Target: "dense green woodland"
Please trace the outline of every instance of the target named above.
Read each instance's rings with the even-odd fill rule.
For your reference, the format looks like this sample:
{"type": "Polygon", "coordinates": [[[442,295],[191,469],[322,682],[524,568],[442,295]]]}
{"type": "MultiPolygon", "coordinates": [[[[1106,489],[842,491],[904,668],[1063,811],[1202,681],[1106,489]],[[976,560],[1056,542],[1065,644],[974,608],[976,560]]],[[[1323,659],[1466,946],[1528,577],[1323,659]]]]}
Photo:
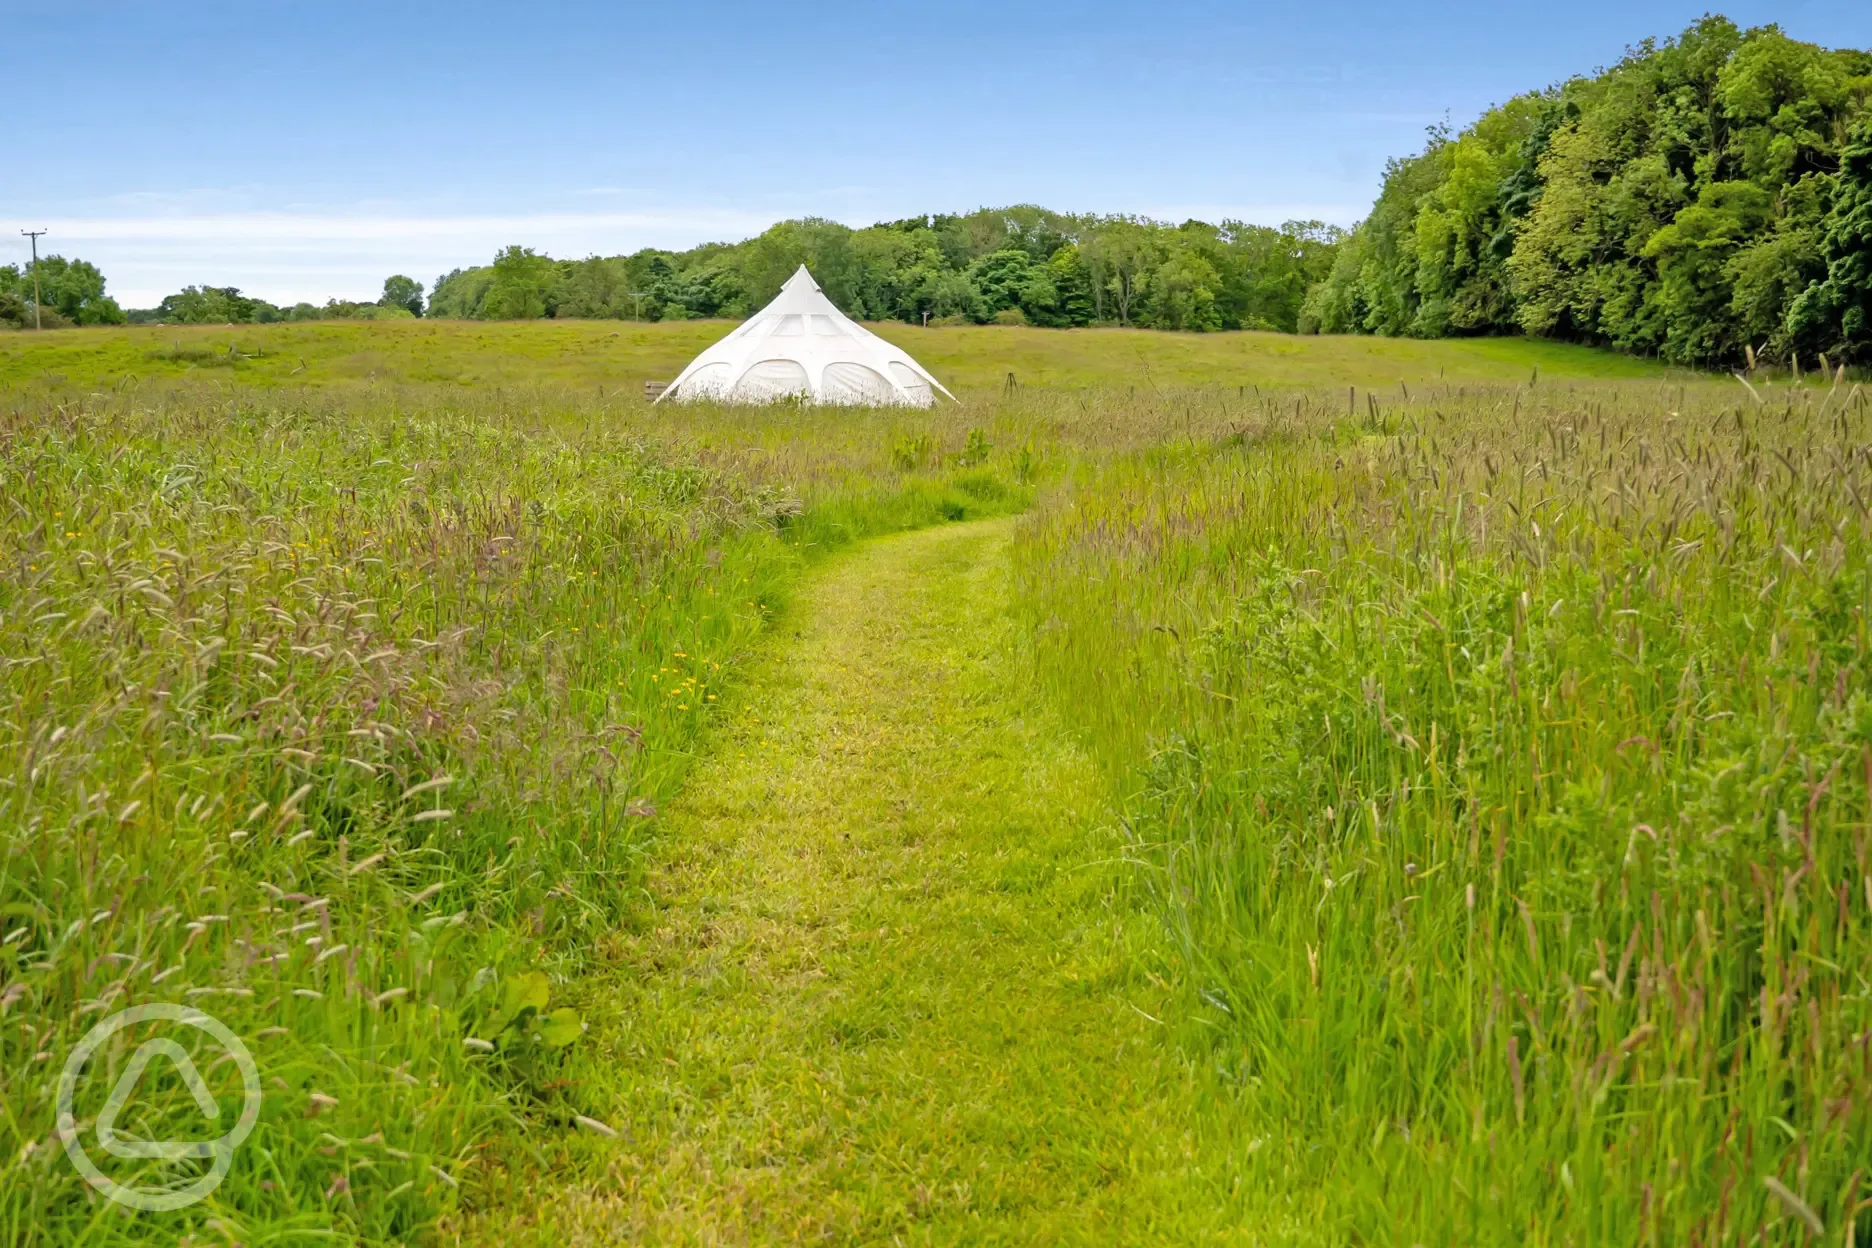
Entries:
{"type": "MultiPolygon", "coordinates": [[[[457,270],[438,278],[426,306],[423,285],[403,275],[392,276],[377,304],[336,302],[281,308],[230,288],[190,286],[150,310],[127,313],[130,321],[185,324],[421,315],[486,319],[557,317],[661,320],[745,316],[772,298],[798,265],[807,264],[830,297],[850,314],[865,319],[1077,326],[1104,323],[1196,331],[1245,328],[1293,331],[1309,287],[1325,277],[1342,231],[1315,221],[1291,223],[1278,229],[1232,222],[1171,226],[1134,217],[1063,216],[1031,205],[916,219],[856,229],[818,218],[783,222],[744,243],[706,245],[682,252],[649,249],[627,256],[556,260],[519,245],[506,248],[487,266],[457,270]]],[[[126,318],[103,294],[97,270],[78,262],[95,280],[94,303],[45,301],[60,323],[115,323],[126,318]]],[[[30,324],[30,280],[23,295],[0,318],[30,324]]],[[[0,270],[0,290],[25,280],[18,270],[0,270]]],[[[53,257],[41,265],[46,274],[67,262],[53,257]]]]}
{"type": "MultiPolygon", "coordinates": [[[[1436,127],[1422,153],[1391,162],[1372,213],[1349,233],[1324,224],[1164,223],[1128,216],[1065,215],[1030,205],[902,220],[856,229],[822,219],[787,220],[744,242],[562,261],[513,245],[486,264],[441,275],[430,293],[408,276],[390,277],[379,302],[277,307],[230,288],[190,287],[128,320],[197,323],[424,315],[481,319],[743,317],[766,302],[799,264],[807,265],[837,305],[859,319],[1077,326],[1107,324],[1190,331],[1249,329],[1426,337],[1522,333],[1601,345],[1699,367],[1793,361],[1872,362],[1872,51],[1831,50],[1710,16],[1669,41],[1646,41],[1609,70],[1513,98],[1459,133],[1436,127]]],[[[123,321],[94,266],[51,256],[40,264],[47,324],[123,321]]],[[[0,268],[0,322],[31,324],[31,279],[17,268],[0,268]]]]}
{"type": "Polygon", "coordinates": [[[1510,100],[1455,136],[1438,130],[1422,153],[1391,163],[1374,210],[1340,248],[1327,280],[1309,292],[1301,327],[1319,331],[1428,336],[1520,332],[1607,345],[1690,365],[1733,364],[1763,351],[1772,359],[1822,351],[1862,363],[1872,354],[1872,51],[1832,51],[1790,39],[1773,26],[1743,32],[1724,17],[1705,17],[1671,42],[1643,44],[1607,71],[1510,100]]]}
{"type": "Polygon", "coordinates": [[[998,321],[1063,327],[1103,323],[1195,331],[1244,328],[1294,330],[1309,286],[1326,276],[1341,231],[1317,222],[1293,222],[1277,229],[1231,221],[1170,226],[1134,217],[1069,216],[1026,205],[955,215],[913,218],[856,230],[819,218],[784,222],[741,244],[704,246],[686,252],[642,251],[630,256],[556,262],[520,247],[508,248],[489,266],[452,272],[438,280],[431,301],[431,315],[503,318],[541,316],[684,318],[745,315],[765,304],[799,265],[807,265],[831,299],[859,319],[980,323],[998,321]]]}

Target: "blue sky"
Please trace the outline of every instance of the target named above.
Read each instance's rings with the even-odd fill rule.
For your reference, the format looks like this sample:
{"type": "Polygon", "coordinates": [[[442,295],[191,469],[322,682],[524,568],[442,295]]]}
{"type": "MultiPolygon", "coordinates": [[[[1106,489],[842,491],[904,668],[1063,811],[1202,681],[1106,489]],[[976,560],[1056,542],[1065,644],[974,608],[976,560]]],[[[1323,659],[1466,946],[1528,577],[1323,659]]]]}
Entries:
{"type": "MultiPolygon", "coordinates": [[[[0,28],[36,86],[9,96],[0,191],[0,264],[26,258],[22,228],[49,227],[48,249],[96,261],[126,306],[144,306],[187,283],[230,284],[277,301],[375,296],[385,275],[403,271],[425,282],[513,241],[572,256],[744,237],[785,216],[819,215],[857,224],[918,213],[1033,201],[1056,209],[1264,221],[1310,216],[1350,224],[1367,210],[1388,157],[1418,148],[1425,128],[1447,116],[1458,127],[1507,96],[1615,61],[1633,41],[1676,33],[1706,10],[1705,3],[1581,0],[1566,4],[1218,3],[807,3],[414,3],[274,0],[0,3],[0,28]]],[[[1721,9],[1744,26],[1776,21],[1795,37],[1837,46],[1872,47],[1872,7],[1861,0],[1752,0],[1721,9]]]]}

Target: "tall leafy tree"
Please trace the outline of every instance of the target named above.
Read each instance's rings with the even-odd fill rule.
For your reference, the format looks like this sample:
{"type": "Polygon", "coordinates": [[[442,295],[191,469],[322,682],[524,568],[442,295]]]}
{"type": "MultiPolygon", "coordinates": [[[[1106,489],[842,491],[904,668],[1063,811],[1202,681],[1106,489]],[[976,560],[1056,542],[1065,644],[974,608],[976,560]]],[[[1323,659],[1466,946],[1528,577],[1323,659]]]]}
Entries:
{"type": "Polygon", "coordinates": [[[1859,122],[1843,155],[1837,186],[1823,236],[1824,279],[1802,292],[1789,317],[1793,336],[1811,350],[1862,363],[1872,360],[1872,117],[1859,122]]]}
{"type": "Polygon", "coordinates": [[[551,259],[517,245],[508,247],[497,256],[492,266],[491,281],[482,300],[480,315],[487,319],[529,319],[544,316],[553,310],[559,273],[551,259]]]}
{"type": "Polygon", "coordinates": [[[163,299],[157,309],[157,319],[169,324],[268,323],[283,319],[280,309],[263,300],[244,295],[239,289],[233,287],[189,286],[163,299]]]}
{"type": "Polygon", "coordinates": [[[106,283],[102,273],[91,263],[55,255],[40,257],[36,274],[30,265],[0,267],[0,294],[10,295],[24,310],[20,315],[20,323],[32,324],[31,305],[34,297],[35,279],[42,312],[53,314],[60,322],[81,325],[123,324],[127,317],[116,301],[105,293],[106,283]]]}
{"type": "Polygon", "coordinates": [[[418,318],[424,314],[424,289],[423,284],[403,275],[393,275],[385,280],[379,303],[384,307],[403,308],[418,318]]]}
{"type": "MultiPolygon", "coordinates": [[[[981,258],[969,270],[969,278],[980,293],[986,314],[990,316],[1014,308],[1022,308],[1026,291],[1035,278],[1035,266],[1025,250],[1014,247],[1005,247],[981,258]]],[[[1056,301],[1056,292],[1051,292],[1044,300],[1049,305],[1056,301]]]]}
{"type": "Polygon", "coordinates": [[[1223,324],[1216,296],[1222,282],[1215,266],[1194,247],[1186,244],[1172,249],[1169,255],[1149,273],[1147,284],[1149,324],[1159,329],[1204,332],[1220,329],[1223,324]]]}
{"type": "Polygon", "coordinates": [[[781,222],[743,245],[740,267],[745,283],[745,297],[749,307],[758,307],[771,300],[802,263],[809,269],[827,297],[850,315],[864,316],[860,266],[851,244],[852,230],[843,224],[818,218],[781,222]]]}
{"type": "Polygon", "coordinates": [[[1120,325],[1129,325],[1148,286],[1149,274],[1160,260],[1164,249],[1148,222],[1135,218],[1117,216],[1098,223],[1081,246],[1082,255],[1098,301],[1100,319],[1114,319],[1120,325]]]}
{"type": "Polygon", "coordinates": [[[1095,313],[1091,280],[1078,245],[1070,242],[1060,246],[1046,261],[1046,270],[1056,296],[1056,318],[1042,323],[1064,326],[1084,326],[1092,323],[1095,313]]]}
{"type": "Polygon", "coordinates": [[[1747,181],[1705,182],[1695,203],[1679,211],[1670,223],[1653,233],[1640,254],[1657,264],[1659,278],[1654,297],[1668,354],[1683,363],[1717,364],[1740,353],[1742,343],[1734,307],[1734,283],[1730,264],[1747,239],[1759,235],[1772,216],[1775,201],[1766,189],[1747,181]]]}
{"type": "Polygon", "coordinates": [[[481,315],[486,296],[493,283],[493,271],[491,266],[458,268],[438,277],[432,287],[427,314],[432,317],[475,318],[481,315]]]}
{"type": "MultiPolygon", "coordinates": [[[[1843,179],[1844,143],[1872,97],[1872,53],[1799,43],[1774,26],[1743,31],[1723,17],[1705,17],[1671,40],[1644,42],[1608,70],[1509,101],[1455,136],[1439,128],[1421,153],[1392,163],[1373,211],[1341,248],[1324,280],[1308,293],[1301,319],[1311,330],[1425,335],[1515,331],[1603,344],[1687,363],[1714,364],[1739,360],[1746,346],[1781,355],[1795,344],[1794,313],[1808,288],[1830,271],[1832,206],[1843,179]]],[[[1812,337],[1829,303],[1811,302],[1801,333],[1812,337]]]]}

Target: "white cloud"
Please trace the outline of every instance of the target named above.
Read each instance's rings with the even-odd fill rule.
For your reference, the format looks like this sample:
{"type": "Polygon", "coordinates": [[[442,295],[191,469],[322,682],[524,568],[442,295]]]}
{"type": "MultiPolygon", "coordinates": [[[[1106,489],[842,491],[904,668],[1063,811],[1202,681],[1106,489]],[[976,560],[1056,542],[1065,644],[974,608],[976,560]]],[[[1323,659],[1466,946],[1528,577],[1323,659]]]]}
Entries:
{"type": "Polygon", "coordinates": [[[125,306],[149,306],[187,284],[231,285],[275,302],[377,297],[384,276],[401,271],[426,282],[454,267],[487,262],[498,248],[517,243],[558,256],[627,253],[646,246],[682,248],[708,241],[745,239],[776,220],[772,213],[699,209],[683,211],[552,213],[500,215],[349,215],[273,212],[179,215],[71,217],[5,224],[4,239],[16,228],[46,228],[41,251],[89,259],[104,271],[110,293],[125,306]]]}
{"type": "Polygon", "coordinates": [[[137,240],[228,240],[309,243],[328,240],[390,242],[429,237],[474,238],[495,236],[636,233],[655,231],[760,228],[769,222],[767,217],[735,212],[699,211],[675,213],[563,213],[438,217],[358,217],[271,213],[226,214],[185,217],[71,219],[53,222],[50,227],[61,236],[82,239],[137,240]]]}

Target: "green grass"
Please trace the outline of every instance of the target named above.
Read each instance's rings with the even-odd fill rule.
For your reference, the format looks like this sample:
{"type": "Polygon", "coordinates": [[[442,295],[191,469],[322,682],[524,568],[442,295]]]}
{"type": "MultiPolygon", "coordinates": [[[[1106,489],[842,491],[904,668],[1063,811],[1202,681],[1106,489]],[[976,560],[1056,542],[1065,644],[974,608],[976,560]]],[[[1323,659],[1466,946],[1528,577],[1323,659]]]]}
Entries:
{"type": "MultiPolygon", "coordinates": [[[[643,380],[671,380],[692,357],[732,328],[731,322],[531,322],[390,321],[301,323],[261,326],[139,327],[0,333],[0,386],[125,388],[178,379],[274,388],[363,382],[521,389],[549,386],[640,395],[643,380]]],[[[1361,336],[1304,338],[1271,333],[1177,334],[1125,329],[1053,330],[999,326],[926,329],[890,323],[870,327],[912,353],[955,392],[1000,390],[1009,372],[1023,385],[1072,388],[1113,387],[1145,393],[1191,387],[1395,386],[1401,382],[1526,380],[1536,371],[1552,379],[1656,378],[1667,374],[1653,362],[1564,344],[1525,339],[1411,340],[1361,336]]]]}
{"type": "MultiPolygon", "coordinates": [[[[554,978],[546,1010],[562,1008],[601,935],[637,911],[645,826],[689,765],[699,728],[803,563],[864,533],[1021,506],[1023,492],[986,468],[888,469],[888,444],[846,446],[890,487],[829,453],[780,461],[752,446],[736,471],[724,451],[659,444],[585,413],[176,401],[157,406],[84,401],[13,410],[1,431],[0,652],[7,672],[0,712],[1,773],[0,968],[8,1017],[0,1042],[7,1087],[0,1225],[9,1241],[104,1242],[202,1230],[212,1218],[261,1238],[315,1225],[370,1243],[417,1237],[453,1206],[480,1149],[521,1123],[569,1125],[579,1104],[554,1079],[564,1054],[531,1038],[527,972],[554,978]],[[265,1108],[242,1165],[208,1204],[140,1223],[89,1194],[52,1136],[52,1076],[84,1030],[114,1009],[155,998],[201,1005],[251,1040],[267,1079],[265,1108]]],[[[138,1109],[138,1133],[199,1121],[176,1084],[138,1109]]]]}
{"type": "MultiPolygon", "coordinates": [[[[24,1243],[665,1240],[1475,1242],[1790,1241],[1810,1217],[1849,1241],[1872,1158],[1864,1101],[1872,838],[1865,630],[1872,414],[1862,393],[1540,371],[1517,345],[948,329],[966,401],[922,413],[648,407],[620,361],[649,354],[602,334],[712,335],[710,326],[414,326],[270,327],[313,353],[204,366],[185,335],[179,356],[126,382],[118,356],[174,344],[117,330],[0,338],[0,749],[0,1235],[24,1243]],[[63,1056],[97,1018],[155,999],[207,1007],[253,1044],[266,1090],[260,1125],[212,1202],[133,1218],[87,1190],[53,1135],[52,1091],[63,1056]],[[1266,342],[1298,351],[1256,381],[1229,371],[1266,342]],[[1421,374],[1382,375],[1377,348],[1404,350],[1421,374]],[[1122,344],[1159,351],[1145,379],[1122,344]]],[[[133,1130],[158,1136],[200,1117],[172,1079],[135,1103],[133,1130]]]]}
{"type": "Polygon", "coordinates": [[[1150,973],[1155,923],[1120,894],[1113,835],[1099,830],[1100,777],[1034,693],[1020,665],[1007,605],[1006,520],[931,529],[871,545],[812,576],[776,645],[749,675],[662,829],[667,849],[651,879],[656,912],[599,944],[604,973],[583,987],[593,1028],[567,1078],[582,1081],[626,1140],[566,1139],[547,1165],[519,1172],[496,1210],[467,1228],[475,1242],[542,1243],[812,1241],[981,1244],[1191,1242],[1231,1231],[1233,1150],[1217,1139],[1201,1150],[1203,1076],[1161,1042],[1164,981],[1150,973]],[[552,1177],[597,1172],[570,1186],[552,1177]]]}
{"type": "Polygon", "coordinates": [[[1265,411],[1225,444],[1187,445],[1100,468],[1050,499],[1021,532],[1019,586],[1047,684],[1129,792],[1126,821],[1188,968],[1185,1031],[1237,1087],[1260,1150],[1247,1186],[1322,1242],[1794,1242],[1808,1216],[1846,1243],[1861,1220],[1872,1138],[1861,1101],[1872,1022],[1872,703],[1867,694],[1872,412],[1858,392],[1759,406],[1736,395],[1524,394],[1462,407],[1431,402],[1358,424],[1321,407],[1265,411]]]}

